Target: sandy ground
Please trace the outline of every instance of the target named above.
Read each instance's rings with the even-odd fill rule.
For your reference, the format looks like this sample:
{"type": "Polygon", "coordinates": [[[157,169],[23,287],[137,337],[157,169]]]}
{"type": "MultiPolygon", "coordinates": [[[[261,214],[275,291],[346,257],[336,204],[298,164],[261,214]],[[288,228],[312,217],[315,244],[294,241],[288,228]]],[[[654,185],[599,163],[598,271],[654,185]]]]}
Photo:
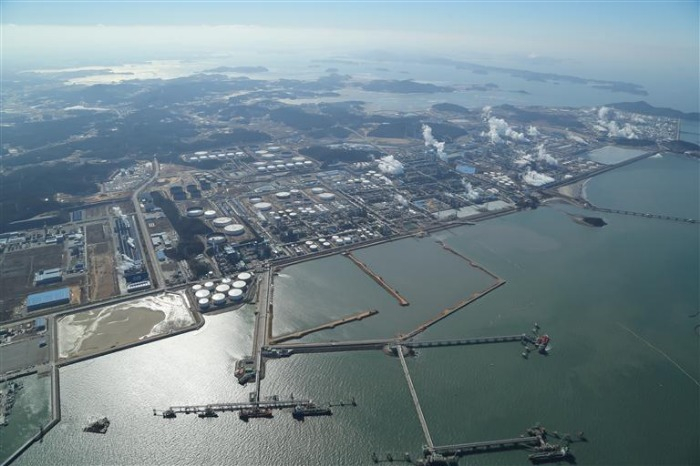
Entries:
{"type": "Polygon", "coordinates": [[[58,338],[59,356],[63,359],[82,356],[137,342],[142,339],[168,333],[174,330],[193,324],[195,320],[182,294],[166,293],[161,295],[146,297],[96,310],[66,316],[58,321],[58,338]]]}

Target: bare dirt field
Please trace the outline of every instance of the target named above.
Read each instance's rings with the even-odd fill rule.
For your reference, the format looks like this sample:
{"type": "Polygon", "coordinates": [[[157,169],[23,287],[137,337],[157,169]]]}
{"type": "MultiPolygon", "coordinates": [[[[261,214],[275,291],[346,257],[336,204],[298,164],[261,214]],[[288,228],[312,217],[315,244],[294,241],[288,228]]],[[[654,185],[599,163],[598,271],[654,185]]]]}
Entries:
{"type": "Polygon", "coordinates": [[[89,278],[88,299],[92,302],[108,298],[117,295],[118,291],[114,254],[114,248],[111,233],[111,226],[107,223],[103,224],[93,224],[86,227],[87,243],[88,269],[89,278]]]}
{"type": "Polygon", "coordinates": [[[63,245],[52,245],[50,246],[40,246],[2,254],[0,258],[0,316],[3,320],[9,317],[13,309],[19,306],[28,294],[47,290],[53,288],[58,288],[66,285],[59,283],[43,286],[35,287],[33,283],[34,273],[40,270],[62,266],[63,245]]]}

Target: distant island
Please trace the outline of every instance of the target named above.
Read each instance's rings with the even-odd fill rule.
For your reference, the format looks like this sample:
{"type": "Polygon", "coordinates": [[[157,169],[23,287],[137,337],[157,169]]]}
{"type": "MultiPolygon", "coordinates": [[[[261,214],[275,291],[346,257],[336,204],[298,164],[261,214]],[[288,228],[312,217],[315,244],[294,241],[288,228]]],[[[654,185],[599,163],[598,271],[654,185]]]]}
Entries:
{"type": "Polygon", "coordinates": [[[606,106],[620,110],[648,115],[683,119],[696,121],[700,120],[700,113],[696,112],[688,113],[669,108],[661,107],[655,107],[644,101],[638,101],[634,102],[623,102],[606,104],[606,106]]]}
{"type": "Polygon", "coordinates": [[[203,71],[206,72],[217,73],[224,72],[247,73],[260,73],[267,72],[270,70],[263,66],[236,66],[232,67],[228,66],[222,66],[210,69],[203,71]]]}
{"type": "Polygon", "coordinates": [[[444,86],[440,86],[428,83],[422,83],[411,80],[374,80],[360,86],[363,90],[377,92],[402,93],[427,93],[454,92],[453,88],[444,86]]]}

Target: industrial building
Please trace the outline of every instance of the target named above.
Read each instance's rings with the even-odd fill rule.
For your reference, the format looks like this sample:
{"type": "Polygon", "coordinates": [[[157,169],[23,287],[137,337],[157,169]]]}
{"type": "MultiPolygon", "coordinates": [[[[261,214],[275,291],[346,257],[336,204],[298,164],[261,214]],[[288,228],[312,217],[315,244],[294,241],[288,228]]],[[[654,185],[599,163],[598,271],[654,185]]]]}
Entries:
{"type": "Polygon", "coordinates": [[[27,297],[27,310],[32,311],[60,305],[67,304],[70,302],[70,289],[66,287],[67,288],[62,288],[39,293],[32,294],[27,297]]]}
{"type": "Polygon", "coordinates": [[[59,282],[62,281],[62,272],[60,268],[54,268],[50,269],[42,270],[35,273],[34,278],[34,282],[36,286],[59,282]]]}

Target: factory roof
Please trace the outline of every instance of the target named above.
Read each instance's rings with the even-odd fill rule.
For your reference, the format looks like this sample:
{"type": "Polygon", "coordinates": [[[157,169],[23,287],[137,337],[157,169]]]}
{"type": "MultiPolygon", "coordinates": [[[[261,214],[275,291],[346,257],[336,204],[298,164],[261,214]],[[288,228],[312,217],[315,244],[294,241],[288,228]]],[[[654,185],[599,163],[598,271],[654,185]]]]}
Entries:
{"type": "Polygon", "coordinates": [[[58,289],[32,294],[27,297],[27,307],[30,308],[45,307],[53,305],[53,303],[58,303],[66,300],[70,300],[70,289],[66,287],[58,289]]]}

